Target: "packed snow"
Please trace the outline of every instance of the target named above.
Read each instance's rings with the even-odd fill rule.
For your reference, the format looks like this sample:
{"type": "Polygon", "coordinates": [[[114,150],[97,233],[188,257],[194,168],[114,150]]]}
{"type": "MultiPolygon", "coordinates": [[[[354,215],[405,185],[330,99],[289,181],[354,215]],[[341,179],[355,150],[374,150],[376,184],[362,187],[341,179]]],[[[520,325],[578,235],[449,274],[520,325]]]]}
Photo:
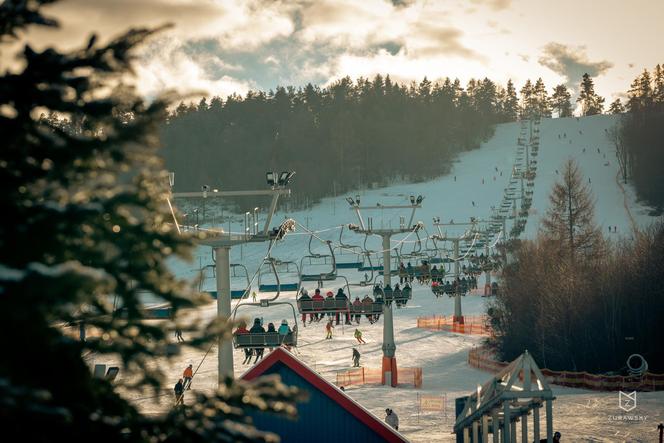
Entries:
{"type": "MultiPolygon", "coordinates": [[[[423,388],[370,385],[347,387],[346,393],[382,419],[388,406],[400,416],[400,432],[414,442],[453,441],[454,398],[468,394],[491,377],[490,373],[472,369],[466,363],[468,350],[481,344],[482,337],[417,329],[417,316],[452,315],[455,301],[447,296],[435,298],[428,287],[415,284],[413,298],[406,307],[394,310],[394,324],[398,366],[423,368],[423,388]],[[418,412],[418,394],[447,396],[447,413],[418,412]]],[[[540,219],[548,206],[548,195],[569,156],[577,159],[596,200],[596,220],[609,238],[632,235],[632,222],[642,228],[653,221],[646,208],[637,203],[632,188],[626,184],[624,194],[617,180],[618,168],[617,159],[606,133],[616,120],[611,115],[584,118],[544,119],[541,124],[541,138],[533,202],[524,237],[534,237],[538,231],[540,219]],[[608,234],[608,226],[617,226],[617,233],[608,234]]],[[[415,218],[424,222],[430,234],[436,231],[431,226],[432,217],[440,217],[442,222],[467,222],[470,217],[489,218],[492,206],[499,205],[513,165],[520,123],[497,125],[494,136],[480,148],[460,155],[449,175],[424,183],[398,184],[385,188],[358,191],[363,205],[407,204],[410,195],[423,195],[425,199],[415,218]]],[[[554,428],[562,433],[562,441],[655,441],[657,423],[664,421],[664,392],[638,393],[638,407],[629,414],[644,416],[646,420],[634,422],[619,421],[624,412],[618,408],[618,393],[602,393],[554,386],[554,428]]],[[[302,325],[298,314],[299,344],[292,352],[331,382],[336,381],[336,373],[352,366],[352,348],[357,347],[361,353],[361,366],[380,369],[383,318],[371,326],[365,318],[359,326],[335,325],[333,340],[325,340],[324,322],[302,325]],[[361,330],[366,344],[358,345],[353,336],[355,326],[361,330]]],[[[297,261],[308,253],[309,229],[322,239],[339,243],[339,225],[358,222],[343,196],[325,199],[309,211],[277,212],[272,225],[291,217],[302,225],[270,251],[274,258],[297,261]]],[[[201,352],[185,351],[169,369],[174,384],[187,364],[202,364],[193,382],[193,390],[213,390],[217,381],[217,355],[215,347],[204,360],[201,352]]],[[[257,316],[277,325],[286,318],[292,326],[295,319],[289,307],[260,308],[251,306],[238,309],[238,315],[250,320],[257,316]]],[[[246,264],[251,277],[262,262],[268,244],[253,244],[232,249],[232,262],[246,264]]],[[[200,247],[194,264],[172,263],[180,276],[194,278],[201,265],[211,264],[210,248],[200,247]]],[[[408,211],[373,210],[363,212],[364,217],[374,216],[374,226],[398,227],[400,214],[409,217],[408,211]]],[[[489,298],[470,295],[462,298],[464,315],[483,315],[489,298]]],[[[156,405],[152,398],[136,399],[136,403],[147,411],[158,412],[172,405],[171,395],[165,394],[165,402],[156,405]]],[[[234,353],[235,373],[238,377],[251,366],[242,364],[244,353],[238,349],[234,353]]],[[[345,231],[343,242],[362,246],[363,236],[345,231]]],[[[214,301],[198,312],[207,319],[217,314],[214,301]]],[[[326,247],[321,240],[313,239],[314,252],[325,253],[326,247]]],[[[363,296],[369,288],[351,287],[351,297],[363,296]]],[[[411,234],[403,244],[403,253],[415,247],[411,234]]],[[[351,282],[362,280],[359,273],[343,270],[351,282]]],[[[282,293],[280,300],[295,302],[295,293],[282,293]]],[[[382,249],[377,238],[367,244],[371,250],[382,249]]],[[[234,289],[243,285],[242,278],[232,280],[234,289]]],[[[206,289],[214,289],[214,280],[204,281],[206,289]]],[[[342,284],[338,281],[324,288],[334,290],[342,284]]],[[[243,231],[238,223],[230,225],[233,231],[243,231]]],[[[395,246],[404,239],[404,235],[395,237],[395,246]]],[[[212,202],[207,209],[213,214],[212,202]]]]}

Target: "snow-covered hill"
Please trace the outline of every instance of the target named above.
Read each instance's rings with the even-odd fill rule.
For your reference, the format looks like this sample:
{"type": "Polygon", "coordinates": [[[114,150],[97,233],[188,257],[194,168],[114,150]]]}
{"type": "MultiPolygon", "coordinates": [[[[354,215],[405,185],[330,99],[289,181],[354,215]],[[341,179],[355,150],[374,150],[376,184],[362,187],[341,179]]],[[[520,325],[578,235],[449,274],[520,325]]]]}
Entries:
{"type": "MultiPolygon", "coordinates": [[[[453,399],[474,389],[491,375],[469,368],[465,363],[468,350],[480,342],[480,338],[443,332],[432,332],[416,328],[416,317],[434,314],[452,315],[454,301],[445,297],[436,299],[427,287],[415,286],[412,302],[406,308],[395,310],[395,336],[399,366],[423,367],[424,379],[422,390],[396,389],[381,386],[348,388],[347,393],[381,418],[386,407],[392,408],[401,418],[400,430],[412,441],[452,441],[453,399]],[[448,395],[450,411],[447,417],[431,414],[417,415],[417,393],[448,395]]],[[[548,195],[567,158],[575,157],[587,178],[596,199],[596,220],[607,236],[630,236],[633,223],[643,227],[654,220],[647,215],[647,209],[637,203],[630,185],[623,192],[616,179],[618,168],[614,150],[605,133],[615,121],[613,116],[596,116],[586,118],[546,119],[541,122],[541,138],[532,206],[524,237],[533,237],[537,233],[540,219],[548,205],[548,195]],[[608,234],[608,226],[617,226],[617,234],[608,234]]],[[[431,232],[431,219],[438,216],[443,221],[466,221],[471,217],[488,218],[492,206],[499,205],[508,182],[516,154],[520,123],[498,125],[493,137],[479,149],[462,154],[450,175],[426,183],[399,184],[385,188],[358,192],[363,205],[407,203],[410,195],[424,195],[423,208],[417,212],[416,220],[422,220],[431,232]]],[[[558,399],[554,402],[555,428],[563,433],[563,441],[653,441],[656,424],[661,421],[664,408],[664,393],[640,393],[636,414],[649,416],[646,422],[630,423],[612,421],[610,416],[619,415],[618,394],[556,388],[558,399]]],[[[328,379],[334,381],[336,372],[351,367],[351,350],[356,343],[352,335],[354,328],[337,326],[334,340],[325,340],[323,323],[300,327],[300,346],[293,352],[328,379]]],[[[311,210],[277,214],[274,222],[291,217],[319,234],[321,238],[338,242],[339,226],[357,221],[343,197],[325,199],[311,210]]],[[[359,346],[364,366],[379,368],[381,359],[382,320],[371,326],[364,320],[360,326],[367,344],[359,346]]],[[[307,251],[309,236],[301,228],[273,249],[272,255],[283,260],[299,260],[307,251]]],[[[245,264],[252,273],[262,261],[268,246],[255,244],[232,250],[232,261],[245,264]]],[[[194,383],[194,389],[213,389],[216,384],[216,354],[214,349],[203,363],[194,383]]],[[[249,308],[237,312],[248,317],[263,317],[266,322],[293,318],[284,307],[267,309],[249,308]]],[[[195,264],[175,264],[180,276],[194,276],[200,263],[211,264],[209,248],[200,248],[195,264]]],[[[486,299],[475,296],[463,297],[464,315],[484,313],[486,299]]],[[[398,226],[400,214],[373,210],[374,226],[398,226]]],[[[204,356],[196,352],[182,355],[181,364],[173,368],[173,378],[188,363],[198,364],[204,356]]],[[[247,368],[241,364],[243,356],[238,350],[235,354],[236,376],[247,368]]],[[[361,244],[363,238],[356,234],[344,233],[344,242],[361,244]]],[[[216,314],[215,304],[211,304],[200,312],[209,319],[216,314]]],[[[313,240],[316,253],[326,249],[321,241],[313,240]]],[[[352,281],[359,281],[359,273],[345,272],[352,281]]],[[[366,289],[353,288],[353,296],[365,294],[366,289]]],[[[147,400],[140,405],[151,410],[157,410],[147,400]]],[[[380,246],[377,240],[368,246],[376,251],[380,246]]],[[[281,297],[293,301],[293,293],[281,297]]],[[[240,225],[233,225],[233,231],[241,231],[240,225]]],[[[412,243],[404,243],[404,249],[412,248],[412,243]]]]}

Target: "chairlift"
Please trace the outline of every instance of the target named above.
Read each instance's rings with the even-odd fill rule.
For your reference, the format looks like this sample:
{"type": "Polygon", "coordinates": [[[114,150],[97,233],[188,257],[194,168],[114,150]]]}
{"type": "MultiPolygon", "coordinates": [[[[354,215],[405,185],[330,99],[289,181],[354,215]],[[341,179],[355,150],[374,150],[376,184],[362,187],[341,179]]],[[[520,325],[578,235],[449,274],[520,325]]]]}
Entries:
{"type": "Polygon", "coordinates": [[[281,261],[270,257],[270,260],[266,260],[261,267],[258,274],[258,279],[259,291],[262,292],[270,293],[282,291],[298,291],[300,286],[299,279],[300,270],[296,262],[292,261],[281,261]],[[293,275],[292,280],[298,279],[294,282],[290,280],[286,283],[280,283],[279,279],[275,279],[275,283],[265,283],[265,275],[274,275],[274,273],[278,273],[277,267],[281,268],[282,273],[293,275]],[[270,264],[270,268],[266,271],[262,270],[264,264],[270,264]],[[272,273],[272,266],[274,266],[275,271],[272,273]]]}
{"type": "Polygon", "coordinates": [[[386,306],[390,306],[392,302],[396,303],[397,307],[405,306],[408,301],[412,299],[412,287],[407,283],[402,287],[396,288],[399,284],[394,284],[396,289],[392,289],[389,285],[385,286],[382,283],[374,285],[373,293],[377,300],[381,297],[386,306]]]}
{"type": "Polygon", "coordinates": [[[344,243],[342,238],[343,232],[346,227],[344,224],[341,228],[339,236],[339,245],[334,248],[333,253],[338,258],[336,261],[336,265],[338,269],[359,269],[362,265],[362,261],[361,257],[364,252],[361,247],[344,243]],[[334,253],[338,250],[338,254],[334,253]],[[354,258],[349,258],[354,256],[354,258]]]}
{"type": "MultiPolygon", "coordinates": [[[[328,314],[345,313],[350,314],[351,295],[349,280],[344,276],[337,276],[337,278],[345,280],[346,296],[345,300],[336,298],[336,293],[332,292],[332,297],[327,297],[322,294],[321,293],[322,299],[313,300],[313,296],[306,295],[304,300],[302,299],[304,295],[304,288],[302,288],[298,294],[297,301],[298,312],[301,314],[328,314]]],[[[322,293],[322,288],[320,288],[322,293]]]]}
{"type": "Polygon", "coordinates": [[[309,254],[301,258],[300,265],[300,273],[299,278],[300,284],[305,281],[315,281],[319,282],[336,280],[337,276],[337,271],[335,255],[331,245],[331,241],[327,241],[325,242],[331,254],[318,254],[313,252],[311,248],[311,243],[313,238],[313,234],[309,241],[309,254]],[[312,266],[321,266],[319,265],[331,266],[330,270],[326,272],[314,273],[309,272],[307,273],[304,272],[306,265],[308,272],[312,266]],[[304,263],[307,259],[310,263],[304,263]],[[314,263],[315,260],[319,263],[314,263]]]}
{"type": "Polygon", "coordinates": [[[233,335],[233,344],[236,349],[252,348],[256,349],[271,348],[278,347],[282,345],[296,347],[297,345],[298,328],[297,317],[295,310],[292,304],[287,302],[276,302],[280,294],[282,288],[276,266],[277,261],[272,258],[267,258],[263,264],[268,264],[275,278],[277,290],[274,297],[267,299],[263,299],[256,303],[238,303],[233,311],[232,319],[235,320],[238,308],[251,306],[265,308],[270,308],[280,305],[286,305],[290,307],[293,315],[293,326],[290,333],[282,335],[277,332],[266,332],[252,333],[250,332],[233,335]]]}

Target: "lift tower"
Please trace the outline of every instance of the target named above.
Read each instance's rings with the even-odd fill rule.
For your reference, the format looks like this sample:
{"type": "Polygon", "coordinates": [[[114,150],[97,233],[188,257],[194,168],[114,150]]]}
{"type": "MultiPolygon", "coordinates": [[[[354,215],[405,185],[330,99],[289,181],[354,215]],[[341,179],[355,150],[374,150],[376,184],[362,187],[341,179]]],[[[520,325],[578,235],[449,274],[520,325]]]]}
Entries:
{"type": "MultiPolygon", "coordinates": [[[[350,229],[359,234],[380,236],[382,240],[384,285],[391,285],[391,236],[412,232],[422,228],[422,223],[413,224],[416,209],[421,208],[423,197],[410,196],[411,205],[383,205],[379,203],[375,206],[360,206],[359,194],[354,201],[351,196],[346,199],[358,217],[359,226],[349,225],[350,229]],[[373,218],[368,217],[366,224],[360,210],[408,209],[412,210],[409,221],[405,224],[405,217],[400,217],[400,228],[373,228],[373,218]]],[[[393,316],[392,303],[384,303],[383,308],[384,323],[383,330],[383,343],[382,347],[383,353],[381,376],[381,383],[396,387],[398,383],[398,371],[395,353],[396,349],[394,338],[393,316]]]]}
{"type": "MultiPolygon", "coordinates": [[[[245,229],[244,233],[227,232],[222,229],[208,229],[202,228],[197,224],[193,226],[178,226],[178,230],[182,227],[186,230],[196,230],[205,234],[197,243],[213,248],[216,261],[217,317],[227,320],[231,315],[230,261],[230,251],[232,247],[241,244],[263,242],[272,240],[280,233],[280,229],[270,230],[270,224],[277,206],[278,200],[281,195],[290,195],[290,189],[285,188],[296,172],[283,172],[279,174],[269,171],[266,175],[268,184],[271,188],[265,190],[235,191],[224,191],[210,190],[208,186],[203,186],[201,192],[190,192],[172,193],[171,198],[201,198],[205,199],[212,198],[243,197],[254,196],[272,196],[270,207],[263,228],[260,232],[256,222],[252,229],[245,229]]],[[[225,378],[234,376],[233,354],[232,343],[228,340],[222,340],[221,335],[218,340],[218,382],[221,387],[225,378]]],[[[170,174],[171,187],[174,183],[174,174],[170,174]]]]}

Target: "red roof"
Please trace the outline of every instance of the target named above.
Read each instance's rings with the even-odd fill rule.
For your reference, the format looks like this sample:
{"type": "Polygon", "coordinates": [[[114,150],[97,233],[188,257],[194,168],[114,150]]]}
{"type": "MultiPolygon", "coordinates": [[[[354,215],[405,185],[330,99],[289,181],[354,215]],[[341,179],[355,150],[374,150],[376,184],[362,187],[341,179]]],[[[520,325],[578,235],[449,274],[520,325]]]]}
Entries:
{"type": "Polygon", "coordinates": [[[351,398],[344,392],[323,378],[303,362],[283,348],[278,347],[239,378],[250,381],[262,375],[276,363],[280,362],[286,366],[340,406],[381,437],[388,442],[408,442],[408,440],[351,398]]]}

